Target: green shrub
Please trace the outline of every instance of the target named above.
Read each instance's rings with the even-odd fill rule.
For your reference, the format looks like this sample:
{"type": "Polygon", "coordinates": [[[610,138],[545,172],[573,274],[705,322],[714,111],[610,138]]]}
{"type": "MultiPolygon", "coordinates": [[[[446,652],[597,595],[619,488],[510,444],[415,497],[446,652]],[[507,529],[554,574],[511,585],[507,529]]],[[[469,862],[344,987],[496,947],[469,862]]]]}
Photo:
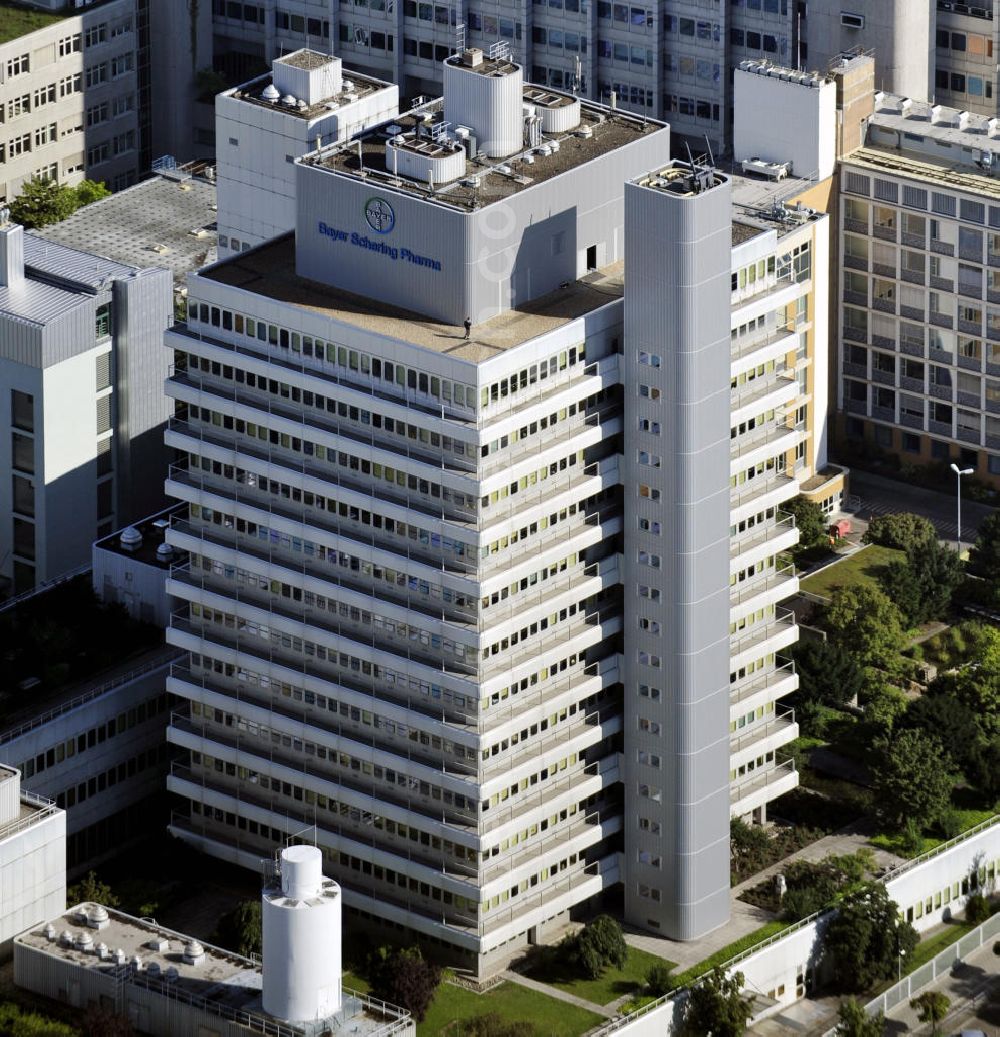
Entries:
{"type": "Polygon", "coordinates": [[[965,906],[965,920],[972,925],[978,925],[986,921],[991,915],[992,911],[989,901],[982,893],[974,892],[968,896],[965,906]]]}

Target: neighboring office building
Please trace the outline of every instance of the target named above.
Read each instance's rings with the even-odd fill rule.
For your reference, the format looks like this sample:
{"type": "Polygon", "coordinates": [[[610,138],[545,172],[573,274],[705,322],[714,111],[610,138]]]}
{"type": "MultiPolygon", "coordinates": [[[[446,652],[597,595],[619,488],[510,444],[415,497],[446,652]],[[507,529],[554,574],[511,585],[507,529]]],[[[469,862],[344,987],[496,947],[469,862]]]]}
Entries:
{"type": "Polygon", "coordinates": [[[146,11],[149,0],[109,0],[93,3],[78,13],[41,13],[65,5],[52,3],[13,4],[6,1],[0,4],[0,95],[3,99],[3,113],[0,119],[0,204],[14,200],[27,180],[39,176],[74,185],[86,178],[103,181],[115,192],[133,183],[149,168],[148,133],[148,71],[149,51],[146,11]],[[27,11],[43,25],[24,35],[11,38],[3,23],[27,11]]]}
{"type": "MultiPolygon", "coordinates": [[[[732,138],[734,70],[745,60],[766,60],[781,66],[816,68],[843,50],[860,45],[875,48],[880,86],[928,97],[933,79],[934,13],[928,0],[893,0],[892,14],[905,6],[905,17],[887,17],[882,0],[862,0],[864,29],[856,29],[839,2],[810,0],[807,8],[797,0],[732,0],[707,6],[702,0],[661,0],[638,5],[599,0],[552,0],[547,4],[506,4],[494,8],[402,0],[394,5],[380,1],[336,8],[300,0],[283,0],[277,9],[261,2],[206,1],[191,12],[162,3],[152,17],[162,18],[178,50],[196,47],[164,82],[163,89],[193,99],[173,106],[188,116],[158,149],[189,158],[210,155],[215,147],[210,106],[194,103],[194,71],[214,64],[231,82],[241,82],[268,66],[276,57],[304,48],[335,52],[351,69],[398,85],[402,97],[437,96],[442,88],[441,63],[463,43],[485,49],[504,43],[534,83],[610,105],[613,91],[618,107],[671,123],[672,131],[702,145],[707,134],[718,158],[732,138]]],[[[153,118],[171,119],[169,106],[153,118]]]]}
{"type": "Polygon", "coordinates": [[[309,50],[301,50],[274,61],[272,72],[216,97],[218,224],[220,255],[244,251],[295,228],[295,159],[323,145],[341,142],[369,126],[385,122],[398,114],[398,87],[351,72],[344,73],[340,59],[309,50]]]}
{"type": "MultiPolygon", "coordinates": [[[[191,756],[168,783],[191,807],[172,830],[207,851],[248,866],[300,826],[312,824],[353,909],[443,943],[485,975],[597,893],[625,881],[630,920],[685,939],[720,925],[728,908],[728,816],[766,817],[766,804],[798,781],[779,751],[798,731],[776,700],[796,689],[795,673],[775,656],[797,639],[795,621],[779,605],[798,585],[776,560],[798,537],[778,509],[806,484],[834,508],[843,478],[825,465],[827,219],[821,211],[772,205],[777,194],[828,207],[833,147],[798,159],[820,179],[773,184],[724,176],[708,192],[689,192],[716,230],[704,246],[701,222],[674,253],[670,208],[685,208],[684,192],[655,182],[701,176],[697,168],[646,177],[667,160],[668,132],[657,125],[523,86],[516,66],[472,57],[448,63],[445,99],[400,118],[391,138],[381,129],[299,160],[297,241],[282,238],[190,277],[189,322],[167,335],[177,359],[170,390],[179,405],[167,442],[187,456],[172,472],[167,491],[191,506],[167,539],[192,554],[169,587],[186,604],[167,637],[191,655],[169,684],[191,707],[169,736],[191,756]],[[635,319],[648,322],[681,260],[715,272],[715,307],[674,292],[692,312],[692,328],[729,409],[700,432],[713,459],[712,489],[682,479],[687,434],[664,397],[671,356],[631,342],[619,260],[647,215],[623,197],[647,197],[665,245],[636,286],[635,319]],[[680,670],[681,633],[698,607],[663,534],[686,545],[700,520],[683,502],[693,491],[730,498],[730,516],[707,542],[698,590],[730,603],[703,632],[710,665],[680,670]],[[482,81],[508,93],[508,125],[488,125],[464,94],[482,81]],[[490,142],[496,164],[469,165],[463,144],[432,128],[442,119],[490,142]],[[537,106],[547,143],[526,153],[522,143],[521,96],[537,106]],[[692,778],[673,735],[682,729],[703,740],[692,778]],[[513,261],[479,263],[470,281],[460,273],[481,248],[513,261]],[[496,198],[515,216],[503,235],[492,228],[496,198]],[[687,696],[707,700],[705,728],[688,716],[687,696]],[[730,317],[707,331],[693,317],[721,307],[730,317]],[[623,582],[649,594],[621,605],[623,582]],[[476,322],[468,345],[459,327],[466,313],[476,322]],[[697,829],[698,858],[684,841],[697,829]]],[[[828,83],[774,80],[769,110],[835,132],[828,83]]]]}
{"type": "Polygon", "coordinates": [[[24,930],[63,910],[66,896],[66,814],[51,801],[21,789],[19,771],[0,764],[0,955],[9,956],[13,938],[24,930]]]}
{"type": "Polygon", "coordinates": [[[0,426],[8,431],[0,442],[0,469],[13,474],[0,485],[0,576],[16,594],[89,564],[91,542],[120,522],[147,514],[162,502],[162,492],[151,473],[163,470],[167,456],[160,438],[170,407],[161,387],[170,363],[162,347],[162,335],[172,318],[171,277],[166,270],[129,267],[48,242],[9,222],[0,224],[0,426]]]}
{"type": "Polygon", "coordinates": [[[1000,487],[1000,187],[991,172],[1000,167],[1000,136],[995,120],[879,93],[864,146],[846,157],[841,166],[841,254],[843,273],[840,321],[840,433],[855,442],[863,438],[911,463],[957,463],[972,468],[981,480],[1000,487]]]}
{"type": "MultiPolygon", "coordinates": [[[[154,831],[161,831],[168,817],[164,789],[169,749],[164,739],[174,698],[166,693],[166,678],[177,653],[159,643],[136,655],[136,644],[126,639],[121,642],[120,662],[96,678],[67,683],[53,693],[40,693],[37,687],[10,693],[0,729],[0,758],[18,767],[28,788],[55,801],[66,813],[66,866],[71,873],[80,872],[154,831]],[[19,705],[22,698],[32,702],[29,707],[19,705]]],[[[172,565],[184,557],[163,543],[168,511],[97,542],[93,549],[93,589],[105,604],[122,604],[136,620],[165,627],[170,616],[165,584],[172,565]]],[[[66,588],[54,587],[7,609],[35,608],[66,588]]],[[[104,622],[96,626],[95,637],[120,637],[120,624],[104,622]]],[[[89,625],[92,617],[80,615],[78,620],[89,625]]],[[[59,606],[50,609],[50,615],[63,614],[59,606]]]]}

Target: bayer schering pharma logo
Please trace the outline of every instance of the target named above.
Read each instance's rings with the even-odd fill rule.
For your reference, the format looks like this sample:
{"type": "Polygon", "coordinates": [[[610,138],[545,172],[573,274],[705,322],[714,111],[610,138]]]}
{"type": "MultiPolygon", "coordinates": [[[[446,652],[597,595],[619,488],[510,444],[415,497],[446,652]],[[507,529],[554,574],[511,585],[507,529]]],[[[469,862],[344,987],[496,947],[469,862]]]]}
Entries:
{"type": "Polygon", "coordinates": [[[365,204],[365,217],[368,224],[376,233],[386,234],[393,230],[395,220],[394,211],[389,203],[382,198],[372,197],[365,204]]]}

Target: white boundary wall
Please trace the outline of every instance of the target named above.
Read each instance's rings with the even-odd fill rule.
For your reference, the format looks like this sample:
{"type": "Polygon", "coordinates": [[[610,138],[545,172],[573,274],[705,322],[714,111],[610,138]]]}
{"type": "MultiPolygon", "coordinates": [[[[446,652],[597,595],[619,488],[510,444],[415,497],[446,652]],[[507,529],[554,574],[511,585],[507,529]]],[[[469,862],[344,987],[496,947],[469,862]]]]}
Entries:
{"type": "MultiPolygon", "coordinates": [[[[996,890],[1000,879],[1000,817],[996,817],[891,872],[883,878],[890,897],[898,903],[902,914],[922,933],[962,910],[969,894],[977,889],[996,890]]],[[[726,963],[726,972],[743,972],[746,990],[771,996],[777,1004],[762,1016],[778,1012],[805,994],[804,979],[818,959],[822,932],[833,916],[833,911],[806,919],[757,948],[726,963]]],[[[631,1016],[615,1020],[596,1032],[591,1037],[668,1037],[679,1032],[683,1011],[684,992],[662,998],[631,1016]]],[[[899,989],[915,990],[931,981],[937,969],[974,949],[1000,928],[999,914],[904,980],[899,989]]],[[[881,999],[869,1006],[873,1011],[882,1006],[881,999]]]]}

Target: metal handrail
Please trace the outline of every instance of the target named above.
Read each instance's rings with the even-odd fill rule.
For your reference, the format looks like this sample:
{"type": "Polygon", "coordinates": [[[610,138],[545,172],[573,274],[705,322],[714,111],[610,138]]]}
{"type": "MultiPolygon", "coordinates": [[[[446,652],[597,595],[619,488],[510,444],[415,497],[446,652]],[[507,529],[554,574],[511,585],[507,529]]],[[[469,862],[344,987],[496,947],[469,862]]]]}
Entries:
{"type": "Polygon", "coordinates": [[[0,732],[0,744],[4,744],[38,727],[43,726],[55,718],[99,697],[109,691],[181,658],[183,654],[173,649],[167,649],[157,655],[155,659],[149,660],[141,666],[112,678],[98,686],[38,715],[16,727],[0,732]]]}

